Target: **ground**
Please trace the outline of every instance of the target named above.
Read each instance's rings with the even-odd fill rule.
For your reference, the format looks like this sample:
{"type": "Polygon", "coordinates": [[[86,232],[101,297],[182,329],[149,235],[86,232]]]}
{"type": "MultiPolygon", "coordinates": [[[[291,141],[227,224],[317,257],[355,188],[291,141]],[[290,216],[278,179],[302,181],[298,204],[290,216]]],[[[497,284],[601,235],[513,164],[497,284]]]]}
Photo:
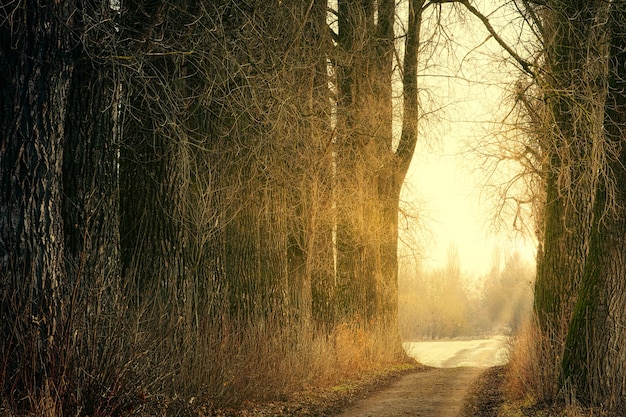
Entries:
{"type": "Polygon", "coordinates": [[[313,391],[302,393],[287,401],[258,405],[250,404],[242,410],[224,410],[214,416],[261,417],[278,416],[287,417],[304,416],[315,417],[416,416],[441,417],[453,416],[470,417],[497,417],[497,408],[502,402],[501,384],[503,375],[503,367],[483,368],[432,368],[417,365],[406,369],[393,369],[388,372],[369,375],[358,381],[353,381],[344,386],[339,386],[329,390],[313,391]]]}
{"type": "Polygon", "coordinates": [[[464,399],[469,387],[484,370],[478,368],[431,368],[403,376],[390,386],[350,406],[338,416],[343,417],[362,417],[366,416],[393,417],[397,416],[456,417],[460,412],[464,399]]]}
{"type": "Polygon", "coordinates": [[[309,416],[313,417],[328,416],[347,417],[390,416],[467,417],[497,417],[496,410],[502,401],[502,381],[504,373],[502,365],[505,339],[486,339],[477,341],[452,341],[405,344],[406,351],[418,360],[432,366],[417,364],[391,368],[366,375],[359,380],[348,381],[332,388],[299,393],[286,401],[266,404],[249,404],[241,410],[224,410],[214,415],[243,417],[256,416],[309,416]]]}

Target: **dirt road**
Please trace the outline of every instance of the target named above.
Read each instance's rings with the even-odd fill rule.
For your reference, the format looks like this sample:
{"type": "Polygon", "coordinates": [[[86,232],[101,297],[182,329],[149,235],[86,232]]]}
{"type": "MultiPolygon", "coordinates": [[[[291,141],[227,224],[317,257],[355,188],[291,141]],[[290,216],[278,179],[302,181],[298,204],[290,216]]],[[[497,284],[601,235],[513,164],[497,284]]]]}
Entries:
{"type": "Polygon", "coordinates": [[[456,417],[460,410],[463,399],[471,383],[484,369],[480,368],[431,368],[412,374],[406,375],[392,385],[354,404],[339,416],[344,417],[360,417],[375,416],[380,417],[407,416],[444,417],[456,417]]]}
{"type": "Polygon", "coordinates": [[[412,416],[443,417],[456,417],[460,410],[465,396],[472,382],[488,367],[500,365],[505,361],[505,339],[486,339],[475,341],[462,341],[413,343],[405,346],[406,351],[418,360],[430,366],[438,366],[404,376],[390,386],[355,403],[338,416],[345,417],[379,417],[412,416]]]}

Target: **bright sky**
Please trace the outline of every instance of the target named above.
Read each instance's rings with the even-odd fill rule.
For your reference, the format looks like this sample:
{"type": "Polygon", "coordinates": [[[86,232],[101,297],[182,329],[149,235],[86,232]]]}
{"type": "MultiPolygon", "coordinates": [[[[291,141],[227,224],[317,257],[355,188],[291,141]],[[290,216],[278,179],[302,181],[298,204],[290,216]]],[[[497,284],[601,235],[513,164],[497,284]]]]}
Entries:
{"type": "MultiPolygon", "coordinates": [[[[446,106],[432,117],[420,122],[420,136],[401,199],[418,210],[419,230],[415,239],[420,247],[423,265],[427,268],[436,268],[445,265],[447,251],[451,244],[457,246],[462,270],[477,277],[489,271],[495,251],[519,250],[532,259],[534,255],[534,246],[512,232],[513,219],[505,219],[497,233],[493,225],[494,202],[484,188],[485,174],[480,168],[484,161],[468,152],[468,145],[486,140],[506,105],[502,100],[502,71],[508,68],[504,65],[488,59],[491,53],[484,49],[468,52],[486,39],[487,34],[476,20],[469,17],[475,26],[459,25],[449,29],[452,38],[448,51],[433,52],[433,60],[422,72],[420,83],[424,93],[422,99],[428,97],[434,107],[446,106]]],[[[494,177],[495,182],[504,182],[508,174],[497,172],[494,177]]],[[[492,51],[499,50],[494,40],[484,43],[492,51]]],[[[513,75],[515,69],[509,65],[508,70],[513,75]]]]}

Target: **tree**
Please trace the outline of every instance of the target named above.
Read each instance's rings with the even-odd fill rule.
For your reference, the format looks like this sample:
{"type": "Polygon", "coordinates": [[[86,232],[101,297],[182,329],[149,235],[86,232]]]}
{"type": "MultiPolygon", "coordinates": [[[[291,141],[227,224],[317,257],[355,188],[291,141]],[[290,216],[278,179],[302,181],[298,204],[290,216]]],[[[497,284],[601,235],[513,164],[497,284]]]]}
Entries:
{"type": "MultiPolygon", "coordinates": [[[[535,63],[526,67],[536,88],[526,88],[519,102],[523,104],[529,123],[534,126],[527,149],[538,164],[542,185],[543,204],[537,211],[539,248],[538,253],[534,303],[536,321],[543,339],[550,342],[542,344],[547,363],[560,364],[570,323],[585,271],[585,265],[589,249],[596,192],[599,182],[605,174],[604,165],[606,157],[603,132],[604,104],[606,95],[607,39],[604,26],[597,23],[607,19],[607,2],[571,2],[553,1],[541,3],[522,1],[515,3],[541,42],[535,63]],[[528,96],[529,92],[537,93],[537,97],[528,96]]],[[[542,381],[542,391],[553,397],[558,391],[561,369],[557,366],[546,370],[547,380],[542,381]]]]}
{"type": "Polygon", "coordinates": [[[409,17],[402,72],[404,111],[401,137],[398,145],[394,147],[392,131],[393,114],[391,90],[395,41],[393,27],[395,8],[393,1],[367,2],[340,1],[338,11],[339,31],[338,35],[337,82],[338,86],[337,191],[338,221],[337,225],[338,281],[343,295],[340,301],[344,316],[359,315],[368,319],[380,315],[391,321],[396,321],[398,209],[400,189],[407,171],[417,140],[417,65],[422,11],[427,2],[409,1],[409,17]]]}
{"type": "Polygon", "coordinates": [[[544,44],[545,56],[538,83],[544,93],[545,137],[542,147],[545,152],[546,203],[536,291],[535,309],[543,336],[566,342],[554,344],[548,354],[551,359],[562,357],[561,368],[554,373],[551,382],[555,388],[571,390],[580,401],[589,405],[601,405],[610,410],[621,410],[624,406],[624,374],[622,349],[611,348],[623,342],[623,306],[625,301],[622,297],[624,228],[623,193],[619,184],[624,180],[622,123],[624,116],[623,78],[624,6],[621,2],[553,2],[544,4],[522,2],[536,23],[544,44]]]}
{"type": "Polygon", "coordinates": [[[62,211],[62,157],[64,149],[64,122],[67,111],[67,101],[74,64],[67,54],[71,44],[71,37],[63,22],[69,18],[75,4],[42,6],[34,1],[27,3],[21,12],[14,10],[17,6],[5,5],[0,9],[6,18],[2,19],[0,37],[3,76],[0,87],[2,91],[1,113],[0,172],[2,183],[0,202],[0,277],[2,281],[1,303],[2,309],[2,352],[7,361],[4,372],[15,376],[13,381],[3,378],[3,393],[8,391],[12,383],[21,393],[44,388],[44,381],[63,371],[63,365],[54,360],[58,357],[58,343],[63,326],[62,310],[68,306],[63,305],[62,293],[66,274],[64,252],[62,211]],[[38,386],[30,386],[32,380],[38,381],[38,386]]]}
{"type": "Polygon", "coordinates": [[[542,249],[538,262],[535,303],[536,312],[543,331],[559,340],[563,340],[571,314],[582,277],[585,259],[588,251],[589,229],[596,182],[599,174],[599,161],[594,147],[601,139],[601,128],[603,109],[602,100],[605,93],[596,86],[605,68],[601,61],[604,38],[593,27],[594,23],[603,13],[604,2],[576,2],[568,4],[557,2],[551,7],[542,8],[539,14],[544,19],[540,22],[544,35],[546,77],[539,80],[546,102],[544,126],[551,126],[541,146],[546,160],[544,168],[546,189],[546,206],[543,214],[542,249]]]}
{"type": "Polygon", "coordinates": [[[4,75],[1,80],[0,157],[1,184],[0,260],[2,334],[0,348],[4,363],[1,376],[3,396],[17,402],[12,406],[37,412],[38,402],[46,403],[59,414],[72,412],[84,398],[72,393],[88,364],[79,362],[78,356],[90,347],[102,344],[101,333],[94,329],[104,309],[112,309],[110,289],[119,279],[118,259],[116,134],[119,98],[111,67],[93,57],[96,52],[105,54],[113,33],[113,10],[100,4],[56,3],[30,1],[1,5],[0,54],[4,75]]]}
{"type": "Polygon", "coordinates": [[[604,173],[597,185],[595,200],[594,216],[591,231],[590,246],[580,291],[569,330],[563,361],[563,383],[573,388],[578,398],[584,403],[614,410],[625,410],[626,382],[625,353],[621,346],[626,338],[624,331],[626,299],[624,293],[626,262],[625,242],[626,230],[626,192],[623,185],[626,181],[626,151],[624,145],[624,124],[626,120],[625,70],[626,54],[623,47],[626,37],[626,28],[624,24],[626,9],[624,2],[615,2],[610,5],[605,29],[608,34],[609,44],[607,80],[608,90],[604,107],[605,115],[603,119],[606,135],[603,151],[606,161],[602,169],[604,173]]]}
{"type": "MultiPolygon", "coordinates": [[[[118,338],[113,338],[109,328],[120,307],[120,259],[118,171],[119,142],[121,131],[121,84],[115,63],[110,60],[111,46],[115,45],[117,13],[109,7],[101,7],[100,1],[85,2],[81,13],[74,13],[74,31],[82,34],[81,40],[70,52],[75,63],[67,99],[67,114],[64,122],[63,187],[62,215],[66,277],[62,299],[67,308],[64,312],[64,334],[60,335],[60,349],[68,365],[64,375],[67,386],[60,385],[57,389],[64,388],[69,392],[60,394],[67,414],[72,407],[91,413],[100,406],[111,381],[104,378],[97,383],[87,375],[101,374],[105,367],[124,366],[109,356],[103,346],[120,347],[118,338]]],[[[112,409],[121,404],[113,402],[112,409]]]]}

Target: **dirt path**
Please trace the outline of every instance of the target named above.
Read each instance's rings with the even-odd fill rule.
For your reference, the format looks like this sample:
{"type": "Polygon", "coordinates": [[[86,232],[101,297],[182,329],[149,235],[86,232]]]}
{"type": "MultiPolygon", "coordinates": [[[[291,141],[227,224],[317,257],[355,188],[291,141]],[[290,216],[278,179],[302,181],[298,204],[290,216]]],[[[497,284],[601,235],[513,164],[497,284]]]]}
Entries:
{"type": "Polygon", "coordinates": [[[371,395],[369,397],[355,403],[344,411],[341,417],[376,417],[407,416],[456,417],[459,413],[464,399],[472,382],[488,368],[504,364],[507,360],[508,345],[505,337],[496,337],[488,339],[435,341],[411,343],[405,343],[406,352],[419,362],[432,367],[422,371],[404,376],[390,386],[371,395]]]}
{"type": "Polygon", "coordinates": [[[366,398],[356,402],[342,413],[340,417],[368,417],[416,416],[439,417],[456,417],[459,412],[464,398],[470,385],[486,368],[458,367],[456,368],[431,368],[415,373],[404,376],[390,386],[366,398]]]}

